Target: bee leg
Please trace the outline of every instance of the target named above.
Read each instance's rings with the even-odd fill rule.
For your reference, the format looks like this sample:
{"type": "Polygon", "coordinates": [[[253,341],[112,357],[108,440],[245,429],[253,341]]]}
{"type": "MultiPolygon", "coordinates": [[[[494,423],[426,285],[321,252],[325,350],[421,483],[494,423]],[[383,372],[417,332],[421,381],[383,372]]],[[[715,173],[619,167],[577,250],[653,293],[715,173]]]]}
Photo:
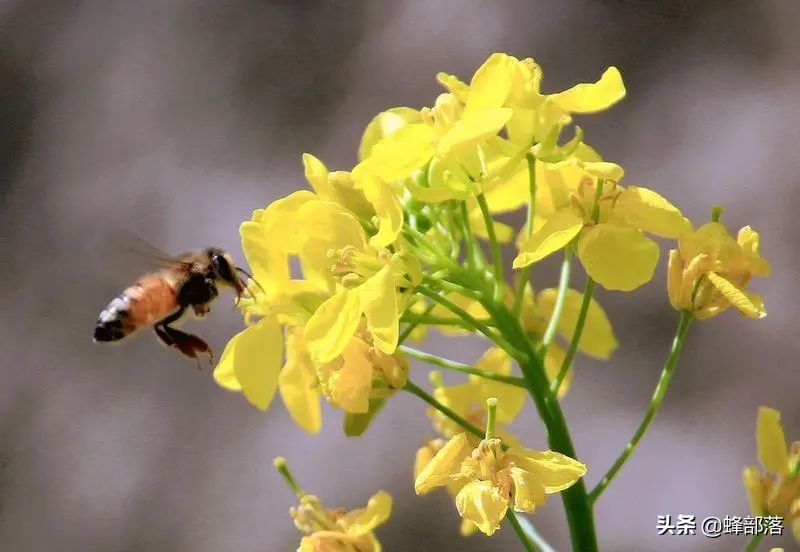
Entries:
{"type": "Polygon", "coordinates": [[[177,348],[185,357],[196,359],[198,370],[202,370],[199,354],[207,354],[209,359],[209,363],[213,364],[214,360],[214,356],[213,352],[207,343],[199,337],[176,329],[164,324],[154,326],[156,334],[163,343],[168,346],[177,348]]]}

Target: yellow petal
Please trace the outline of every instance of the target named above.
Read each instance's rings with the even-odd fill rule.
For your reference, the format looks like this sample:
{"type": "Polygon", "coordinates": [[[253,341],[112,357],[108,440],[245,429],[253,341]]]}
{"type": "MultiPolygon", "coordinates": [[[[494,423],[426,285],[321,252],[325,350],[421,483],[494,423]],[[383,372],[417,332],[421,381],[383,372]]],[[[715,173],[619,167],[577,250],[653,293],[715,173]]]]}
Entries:
{"type": "Polygon", "coordinates": [[[438,143],[437,149],[440,155],[446,156],[456,149],[477,145],[495,134],[502,128],[512,115],[512,110],[508,108],[496,108],[465,116],[441,137],[438,143]]]}
{"type": "Polygon", "coordinates": [[[563,109],[572,113],[591,113],[606,109],[625,97],[626,92],[619,69],[610,66],[596,83],[582,83],[560,93],[549,96],[563,109]]]}
{"type": "Polygon", "coordinates": [[[657,244],[635,229],[607,224],[598,224],[583,232],[578,241],[577,253],[589,276],[605,288],[611,290],[631,291],[647,282],[652,278],[659,256],[659,250],[657,244]]]}
{"type": "Polygon", "coordinates": [[[372,174],[388,182],[402,179],[409,176],[416,170],[424,166],[435,153],[434,144],[436,134],[433,128],[423,123],[406,125],[373,146],[371,155],[354,168],[352,172],[353,178],[358,181],[372,174]]]}
{"type": "Polygon", "coordinates": [[[397,197],[388,184],[377,179],[371,178],[361,182],[361,188],[374,209],[378,220],[378,232],[370,238],[369,242],[372,247],[378,249],[386,247],[395,242],[403,223],[403,209],[397,197]]]}
{"type": "Polygon", "coordinates": [[[764,504],[765,502],[764,489],[762,485],[760,473],[756,467],[751,466],[744,469],[743,474],[743,482],[747,492],[751,511],[754,516],[759,516],[764,514],[764,504]]]}
{"type": "Polygon", "coordinates": [[[511,467],[510,472],[511,477],[514,482],[514,507],[515,511],[533,512],[537,506],[544,504],[546,500],[545,488],[541,481],[532,473],[518,467],[511,467]]]}
{"type": "Polygon", "coordinates": [[[258,409],[266,410],[272,400],[278,384],[278,376],[283,355],[283,337],[280,325],[274,316],[267,316],[235,336],[228,343],[215,370],[215,378],[221,386],[224,382],[230,382],[229,372],[233,373],[246,399],[258,409]]]}
{"type": "Polygon", "coordinates": [[[469,85],[462,81],[456,76],[443,72],[439,72],[436,76],[436,80],[446,89],[456,97],[460,102],[466,102],[468,96],[470,91],[469,85]]]}
{"type": "Polygon", "coordinates": [[[499,489],[490,481],[474,481],[467,484],[460,490],[455,499],[457,508],[461,516],[475,524],[480,531],[490,536],[499,528],[508,508],[508,500],[500,494],[499,489]]]}
{"type": "Polygon", "coordinates": [[[342,353],[348,343],[354,334],[361,319],[361,312],[359,302],[359,295],[353,289],[339,292],[324,302],[311,317],[305,326],[304,335],[311,357],[315,362],[322,363],[329,362],[342,353]]]}
{"type": "Polygon", "coordinates": [[[780,413],[775,409],[761,406],[758,411],[757,430],[757,441],[759,461],[768,471],[783,475],[788,473],[789,459],[786,438],[780,420],[780,413]]]}
{"type": "Polygon", "coordinates": [[[370,156],[373,146],[384,138],[393,134],[398,130],[408,124],[420,122],[420,111],[407,107],[396,107],[383,112],[374,117],[367,126],[362,136],[358,152],[359,160],[363,160],[370,156]]]}
{"type": "Polygon", "coordinates": [[[388,264],[377,273],[357,288],[360,298],[360,304],[366,318],[368,328],[378,349],[388,354],[392,354],[397,346],[399,330],[399,318],[393,266],[388,264]]]}
{"type": "Polygon", "coordinates": [[[518,467],[528,472],[544,487],[544,491],[548,494],[559,492],[571,486],[585,474],[587,469],[585,465],[563,454],[549,450],[545,451],[538,451],[524,448],[522,449],[510,449],[508,454],[513,457],[513,463],[518,467]]]}
{"type": "Polygon", "coordinates": [[[320,391],[314,367],[302,336],[302,328],[294,328],[286,334],[286,362],[278,378],[279,390],[284,403],[293,420],[303,429],[310,434],[317,434],[321,427],[321,420],[320,391]]]}
{"type": "Polygon", "coordinates": [[[515,59],[503,53],[495,53],[490,56],[476,72],[471,81],[469,89],[470,91],[466,103],[464,114],[466,116],[470,114],[502,106],[508,96],[512,83],[515,71],[515,59]]]}
{"type": "Polygon", "coordinates": [[[446,485],[450,480],[450,476],[459,472],[462,461],[472,453],[472,447],[469,443],[466,433],[459,433],[447,442],[434,456],[417,477],[415,481],[415,491],[419,496],[437,487],[446,485]]]}
{"type": "Polygon", "coordinates": [[[347,529],[347,533],[351,535],[358,536],[365,535],[386,521],[390,517],[392,506],[392,497],[386,491],[380,491],[369,499],[366,508],[355,510],[347,514],[343,520],[343,524],[347,529]]]}
{"type": "Polygon", "coordinates": [[[737,243],[740,245],[745,256],[748,261],[749,268],[753,275],[764,277],[769,277],[771,270],[769,262],[761,256],[759,251],[760,235],[749,226],[744,226],[739,232],[737,236],[737,243]]]}
{"type": "MultiPolygon", "coordinates": [[[[579,345],[579,350],[592,357],[607,360],[618,346],[611,324],[602,308],[595,299],[591,299],[579,345]]],[[[568,289],[565,296],[563,308],[558,327],[562,337],[568,341],[572,339],[578,320],[581,305],[583,301],[583,294],[573,289],[568,289]]],[[[550,318],[555,306],[558,290],[553,288],[543,290],[538,294],[537,303],[544,317],[550,318]]]]}
{"type": "Polygon", "coordinates": [[[515,269],[522,268],[540,260],[554,252],[566,246],[580,231],[583,226],[583,220],[569,210],[565,209],[558,212],[546,220],[543,226],[530,237],[524,244],[519,254],[514,260],[513,265],[515,269]]]}
{"type": "Polygon", "coordinates": [[[318,195],[323,199],[332,200],[335,198],[335,192],[328,179],[329,171],[322,161],[308,153],[303,153],[302,158],[306,179],[318,195]]]}
{"type": "MultiPolygon", "coordinates": [[[[480,389],[480,397],[473,397],[478,401],[483,402],[487,399],[493,397],[498,399],[496,415],[499,423],[506,424],[511,423],[517,416],[525,404],[527,395],[524,389],[508,384],[471,375],[469,381],[480,389]]],[[[511,359],[505,351],[497,347],[492,347],[486,351],[482,357],[476,361],[475,367],[486,372],[502,375],[511,375],[511,359]]]]}
{"type": "Polygon", "coordinates": [[[583,162],[578,164],[586,173],[599,179],[610,180],[618,183],[624,176],[624,169],[619,165],[614,163],[601,161],[596,161],[592,162],[583,162]]]}
{"type": "Polygon", "coordinates": [[[766,316],[766,312],[763,308],[763,303],[760,305],[753,302],[747,293],[725,278],[713,272],[709,272],[705,275],[714,286],[730,303],[745,315],[749,317],[758,319],[766,316]]]}
{"type": "Polygon", "coordinates": [[[371,388],[372,374],[372,366],[369,356],[369,346],[359,339],[351,339],[341,354],[341,364],[339,369],[332,372],[329,384],[333,401],[345,411],[355,413],[366,413],[369,409],[369,396],[371,388]]]}
{"type": "Polygon", "coordinates": [[[286,254],[296,252],[298,241],[294,220],[297,212],[305,203],[317,199],[314,194],[306,190],[302,190],[275,201],[263,210],[256,210],[251,219],[240,226],[240,232],[244,254],[256,280],[266,288],[279,286],[289,280],[289,268],[286,254]]]}
{"type": "Polygon", "coordinates": [[[691,223],[682,215],[680,211],[660,195],[648,189],[631,186],[624,190],[618,197],[613,209],[613,218],[626,225],[664,237],[677,238],[692,231],[691,223]]]}

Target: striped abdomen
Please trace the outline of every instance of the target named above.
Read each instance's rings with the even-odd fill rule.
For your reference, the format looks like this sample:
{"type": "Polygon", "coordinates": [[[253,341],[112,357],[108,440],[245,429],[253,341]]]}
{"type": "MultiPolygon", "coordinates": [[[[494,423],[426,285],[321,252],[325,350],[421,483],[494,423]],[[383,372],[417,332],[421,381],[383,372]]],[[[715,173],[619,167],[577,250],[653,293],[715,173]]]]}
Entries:
{"type": "Polygon", "coordinates": [[[100,313],[94,332],[94,340],[100,342],[118,341],[139,329],[155,324],[175,312],[178,308],[176,285],[168,277],[152,275],[143,277],[110,302],[108,306],[100,313]]]}

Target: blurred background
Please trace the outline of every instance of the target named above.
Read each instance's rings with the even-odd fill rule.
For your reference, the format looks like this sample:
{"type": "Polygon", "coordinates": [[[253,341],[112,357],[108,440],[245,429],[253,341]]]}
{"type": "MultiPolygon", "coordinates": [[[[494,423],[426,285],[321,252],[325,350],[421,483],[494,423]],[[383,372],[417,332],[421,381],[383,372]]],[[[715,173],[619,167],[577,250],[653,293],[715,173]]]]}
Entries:
{"type": "MultiPolygon", "coordinates": [[[[599,538],[605,550],[736,550],[745,543],[742,537],[656,536],[658,514],[747,515],[741,469],[756,462],[755,421],[759,404],[780,409],[789,438],[800,439],[797,352],[800,207],[796,149],[800,139],[800,4],[781,1],[614,0],[319,2],[232,0],[85,0],[7,0],[0,5],[0,233],[4,260],[0,265],[0,539],[2,550],[290,551],[300,541],[287,512],[295,500],[271,466],[274,455],[286,455],[301,484],[332,506],[359,507],[381,487],[395,496],[394,516],[378,533],[386,550],[513,550],[519,547],[509,527],[492,538],[459,538],[456,509],[445,492],[417,498],[412,490],[412,458],[431,427],[416,397],[397,395],[361,440],[342,436],[340,412],[327,410],[322,434],[311,438],[292,424],[279,400],[263,415],[145,333],[118,347],[100,347],[90,341],[97,313],[131,281],[113,276],[120,261],[101,245],[117,231],[131,231],[171,253],[215,244],[230,249],[241,262],[237,227],[253,210],[304,185],[300,155],[311,151],[335,169],[352,166],[361,130],[375,113],[390,106],[431,104],[439,90],[433,76],[442,69],[466,77],[494,50],[534,58],[544,67],[547,92],[597,78],[609,64],[620,67],[629,90],[626,100],[606,113],[581,119],[588,141],[627,170],[626,182],[647,185],[671,199],[694,221],[706,221],[712,203],[725,203],[724,220],[733,231],[748,223],[762,233],[763,254],[772,262],[774,276],[752,287],[765,297],[770,316],[758,322],[731,313],[694,325],[664,407],[650,433],[596,508],[599,538]]],[[[656,279],[633,294],[598,292],[622,345],[609,364],[578,359],[574,386],[563,403],[580,456],[590,467],[586,482],[593,485],[626,443],[649,401],[677,322],[666,298],[664,254],[656,279]]],[[[242,324],[227,296],[203,324],[189,323],[219,351],[242,324]]],[[[532,519],[559,551],[569,547],[560,499],[554,496],[532,519]]],[[[464,362],[476,359],[485,347],[478,339],[459,343],[434,335],[426,347],[464,362]]],[[[529,408],[515,425],[526,444],[547,448],[534,411],[529,408]]],[[[536,273],[537,281],[555,284],[555,267],[550,263],[536,273]]],[[[417,365],[412,377],[425,383],[428,367],[417,365]]]]}

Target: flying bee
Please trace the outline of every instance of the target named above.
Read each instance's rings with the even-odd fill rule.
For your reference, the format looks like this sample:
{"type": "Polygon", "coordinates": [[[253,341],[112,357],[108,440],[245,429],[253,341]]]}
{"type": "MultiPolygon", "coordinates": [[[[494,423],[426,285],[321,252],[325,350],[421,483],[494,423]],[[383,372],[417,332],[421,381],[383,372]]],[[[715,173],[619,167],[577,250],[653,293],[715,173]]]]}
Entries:
{"type": "Polygon", "coordinates": [[[168,347],[174,347],[187,357],[196,360],[200,370],[200,355],[207,355],[210,363],[214,360],[213,351],[203,339],[172,327],[189,309],[200,319],[209,312],[211,304],[219,294],[218,286],[230,287],[236,292],[236,303],[248,288],[238,274],[253,278],[243,269],[236,266],[227,252],[218,248],[210,247],[200,251],[187,252],[173,259],[156,257],[162,268],[154,272],[144,275],[110,302],[100,314],[94,330],[94,342],[113,342],[121,340],[141,329],[152,326],[158,339],[168,347]]]}

